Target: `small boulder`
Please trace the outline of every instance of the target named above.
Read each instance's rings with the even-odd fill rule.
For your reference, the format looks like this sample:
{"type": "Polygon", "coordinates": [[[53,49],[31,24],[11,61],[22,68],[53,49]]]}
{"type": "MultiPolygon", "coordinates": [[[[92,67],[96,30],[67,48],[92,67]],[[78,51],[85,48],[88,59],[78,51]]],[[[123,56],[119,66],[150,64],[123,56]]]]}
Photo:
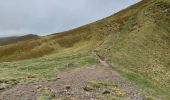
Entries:
{"type": "Polygon", "coordinates": [[[37,85],[36,88],[38,90],[42,88],[42,85],[37,85]]]}
{"type": "Polygon", "coordinates": [[[65,90],[70,90],[71,88],[70,84],[69,86],[68,84],[65,88],[67,89],[65,90]]]}
{"type": "Polygon", "coordinates": [[[105,95],[106,94],[110,94],[111,92],[107,90],[106,90],[101,94],[105,95]]]}

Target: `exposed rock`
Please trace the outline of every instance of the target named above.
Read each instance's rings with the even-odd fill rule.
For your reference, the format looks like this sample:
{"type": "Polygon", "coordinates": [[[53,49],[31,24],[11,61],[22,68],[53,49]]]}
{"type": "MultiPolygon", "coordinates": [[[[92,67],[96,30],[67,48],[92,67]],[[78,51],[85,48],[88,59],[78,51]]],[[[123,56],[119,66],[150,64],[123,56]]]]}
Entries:
{"type": "Polygon", "coordinates": [[[42,85],[37,85],[39,86],[36,86],[37,91],[38,90],[42,88],[42,85]]]}
{"type": "Polygon", "coordinates": [[[107,90],[106,90],[101,94],[105,95],[106,94],[110,94],[111,92],[107,90]]]}
{"type": "Polygon", "coordinates": [[[71,88],[70,84],[69,86],[68,84],[65,88],[67,89],[65,90],[70,90],[71,88]]]}
{"type": "Polygon", "coordinates": [[[72,62],[67,64],[66,63],[65,67],[75,67],[75,64],[72,62]]]}

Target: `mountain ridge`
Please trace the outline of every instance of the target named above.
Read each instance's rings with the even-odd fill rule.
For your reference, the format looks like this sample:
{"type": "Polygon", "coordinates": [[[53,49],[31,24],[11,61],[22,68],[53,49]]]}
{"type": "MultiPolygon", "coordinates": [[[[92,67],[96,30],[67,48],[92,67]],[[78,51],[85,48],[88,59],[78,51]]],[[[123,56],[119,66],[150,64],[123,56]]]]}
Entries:
{"type": "Polygon", "coordinates": [[[27,35],[20,36],[16,36],[2,37],[0,39],[0,45],[6,45],[14,43],[21,41],[29,40],[34,39],[36,39],[40,36],[33,34],[25,34],[27,35]]]}

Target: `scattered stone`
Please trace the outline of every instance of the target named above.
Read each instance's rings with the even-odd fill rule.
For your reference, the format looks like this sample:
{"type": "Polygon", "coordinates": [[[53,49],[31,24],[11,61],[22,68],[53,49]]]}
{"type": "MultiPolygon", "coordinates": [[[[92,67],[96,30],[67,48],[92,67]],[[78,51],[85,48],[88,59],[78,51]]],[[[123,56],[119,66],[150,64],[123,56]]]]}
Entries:
{"type": "Polygon", "coordinates": [[[64,88],[66,88],[66,90],[70,90],[71,88],[72,87],[68,85],[64,88]]]}
{"type": "Polygon", "coordinates": [[[34,78],[36,77],[32,75],[28,75],[27,78],[34,78]]]}
{"type": "Polygon", "coordinates": [[[86,91],[92,91],[94,89],[91,87],[87,86],[83,88],[85,92],[86,91]]]}
{"type": "Polygon", "coordinates": [[[170,8],[168,8],[163,11],[166,13],[170,13],[170,8]]]}
{"type": "Polygon", "coordinates": [[[36,86],[37,91],[38,90],[42,88],[42,85],[37,85],[39,86],[36,86]]]}
{"type": "Polygon", "coordinates": [[[66,63],[65,67],[74,67],[76,65],[72,62],[67,64],[66,63]]]}
{"type": "Polygon", "coordinates": [[[107,90],[106,90],[101,94],[105,95],[106,94],[110,94],[111,92],[107,90]]]}

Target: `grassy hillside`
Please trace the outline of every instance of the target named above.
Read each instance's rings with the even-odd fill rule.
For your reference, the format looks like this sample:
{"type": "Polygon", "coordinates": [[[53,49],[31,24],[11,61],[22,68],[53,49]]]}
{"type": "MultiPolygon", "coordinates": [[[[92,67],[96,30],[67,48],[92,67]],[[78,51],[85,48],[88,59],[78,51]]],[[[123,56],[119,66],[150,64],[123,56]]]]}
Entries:
{"type": "Polygon", "coordinates": [[[21,81],[26,80],[29,75],[33,75],[32,79],[39,79],[52,76],[60,69],[65,69],[64,65],[72,61],[76,63],[77,67],[84,66],[91,64],[96,64],[95,58],[91,58],[91,52],[98,52],[96,53],[109,61],[115,69],[128,79],[140,84],[148,89],[151,89],[158,94],[167,96],[170,92],[170,26],[170,0],[144,0],[139,3],[124,10],[114,15],[104,19],[88,25],[69,31],[61,33],[58,33],[36,39],[25,41],[21,40],[11,44],[5,45],[0,45],[0,60],[2,63],[0,65],[0,69],[2,73],[0,79],[6,78],[6,80],[17,79],[21,81]],[[15,62],[3,62],[4,61],[13,61],[15,62]],[[15,61],[20,59],[22,61],[15,61]],[[23,60],[25,59],[31,59],[29,60],[23,60]]]}
{"type": "Polygon", "coordinates": [[[106,57],[115,68],[119,71],[126,77],[136,82],[143,84],[148,87],[157,88],[158,93],[159,92],[163,92],[161,90],[168,92],[169,92],[170,86],[170,69],[169,71],[170,65],[170,10],[170,1],[168,0],[151,0],[149,1],[142,1],[143,3],[144,4],[140,3],[137,5],[124,11],[125,15],[121,13],[119,13],[112,18],[108,19],[109,21],[115,18],[118,18],[124,15],[126,17],[127,17],[120,30],[114,33],[107,38],[101,46],[96,49],[101,55],[106,57]]]}

